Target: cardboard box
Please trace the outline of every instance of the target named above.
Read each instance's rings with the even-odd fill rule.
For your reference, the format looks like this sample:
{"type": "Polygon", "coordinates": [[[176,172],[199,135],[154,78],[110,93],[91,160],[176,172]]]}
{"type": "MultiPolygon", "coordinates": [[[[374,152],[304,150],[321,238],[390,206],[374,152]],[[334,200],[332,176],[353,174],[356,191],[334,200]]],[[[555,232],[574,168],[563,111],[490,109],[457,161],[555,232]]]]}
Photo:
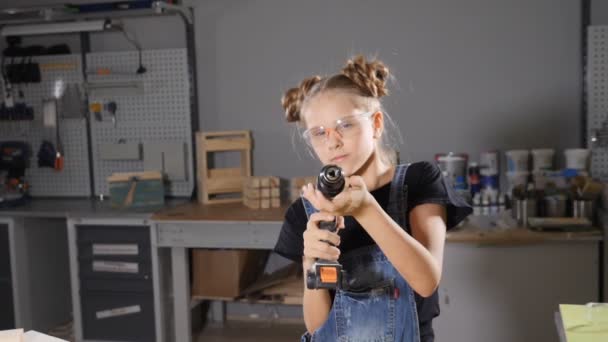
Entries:
{"type": "Polygon", "coordinates": [[[270,251],[264,250],[220,250],[194,249],[192,253],[192,297],[207,298],[230,299],[239,297],[244,289],[251,285],[262,274],[270,251]]]}

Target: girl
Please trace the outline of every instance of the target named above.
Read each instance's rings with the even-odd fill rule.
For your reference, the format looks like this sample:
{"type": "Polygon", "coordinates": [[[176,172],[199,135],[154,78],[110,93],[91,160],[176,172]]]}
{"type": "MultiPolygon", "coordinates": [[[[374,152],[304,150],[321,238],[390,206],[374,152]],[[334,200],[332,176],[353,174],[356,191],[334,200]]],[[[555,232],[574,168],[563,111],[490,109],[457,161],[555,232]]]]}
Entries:
{"type": "Polygon", "coordinates": [[[439,314],[437,290],[440,281],[446,229],[454,227],[473,211],[471,207],[454,193],[435,164],[424,161],[397,166],[390,148],[386,144],[385,123],[388,119],[379,99],[387,94],[386,83],[390,71],[380,60],[368,61],[360,56],[348,61],[341,73],[326,77],[315,76],[301,82],[300,86],[288,90],[282,99],[287,121],[297,123],[303,130],[302,137],[323,165],[335,164],[341,167],[346,178],[346,189],[332,200],[327,200],[311,183],[302,188],[302,200],[295,201],[289,208],[275,249],[278,254],[302,263],[305,272],[310,269],[316,258],[339,261],[347,272],[348,287],[337,291],[304,289],[303,314],[307,330],[301,341],[386,341],[429,342],[434,340],[431,320],[439,314]],[[319,221],[333,220],[336,215],[340,220],[339,230],[335,233],[317,228],[319,221]]]}

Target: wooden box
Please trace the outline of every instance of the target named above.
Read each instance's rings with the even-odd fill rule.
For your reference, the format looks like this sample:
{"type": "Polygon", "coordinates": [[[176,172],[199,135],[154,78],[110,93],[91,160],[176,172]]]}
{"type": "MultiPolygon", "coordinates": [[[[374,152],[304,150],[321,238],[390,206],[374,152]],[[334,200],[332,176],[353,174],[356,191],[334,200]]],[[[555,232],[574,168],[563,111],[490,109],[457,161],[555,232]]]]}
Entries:
{"type": "Polygon", "coordinates": [[[244,178],[251,176],[251,153],[252,145],[251,136],[249,131],[225,131],[221,132],[196,132],[197,156],[197,180],[198,196],[199,202],[204,204],[223,203],[237,203],[243,201],[242,194],[244,178]],[[231,168],[215,168],[210,165],[209,158],[211,153],[232,152],[240,152],[240,166],[231,168]]]}

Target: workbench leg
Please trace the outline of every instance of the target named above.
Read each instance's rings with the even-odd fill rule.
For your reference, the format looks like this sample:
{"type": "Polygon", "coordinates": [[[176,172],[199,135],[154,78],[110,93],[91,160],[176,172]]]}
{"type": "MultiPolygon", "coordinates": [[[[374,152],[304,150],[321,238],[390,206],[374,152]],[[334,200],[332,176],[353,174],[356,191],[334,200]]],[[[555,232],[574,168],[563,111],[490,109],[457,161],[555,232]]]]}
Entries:
{"type": "Polygon", "coordinates": [[[73,321],[73,333],[76,341],[83,341],[83,333],[80,294],[80,282],[77,239],[77,230],[75,222],[69,219],[67,222],[68,244],[70,267],[70,275],[72,299],[73,321]]]}
{"type": "Polygon", "coordinates": [[[190,298],[189,272],[188,265],[188,249],[181,247],[173,247],[171,251],[173,293],[174,317],[174,333],[175,341],[192,341],[191,321],[190,298]]]}
{"type": "Polygon", "coordinates": [[[224,301],[217,300],[215,301],[211,301],[210,305],[211,307],[212,317],[212,321],[215,323],[224,324],[226,319],[226,302],[224,301]]]}

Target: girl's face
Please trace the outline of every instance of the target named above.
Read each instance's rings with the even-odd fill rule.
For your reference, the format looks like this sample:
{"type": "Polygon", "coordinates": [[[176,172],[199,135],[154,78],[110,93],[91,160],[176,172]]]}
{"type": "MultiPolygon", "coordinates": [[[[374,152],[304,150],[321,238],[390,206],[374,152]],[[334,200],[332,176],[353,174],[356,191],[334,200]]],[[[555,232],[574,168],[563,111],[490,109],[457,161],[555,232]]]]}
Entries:
{"type": "Polygon", "coordinates": [[[318,94],[309,100],[302,112],[306,127],[303,135],[308,145],[312,148],[323,165],[335,164],[341,167],[346,176],[354,174],[362,167],[376,149],[376,143],[380,135],[382,124],[382,112],[367,112],[357,107],[352,94],[344,92],[330,90],[318,94]]]}

